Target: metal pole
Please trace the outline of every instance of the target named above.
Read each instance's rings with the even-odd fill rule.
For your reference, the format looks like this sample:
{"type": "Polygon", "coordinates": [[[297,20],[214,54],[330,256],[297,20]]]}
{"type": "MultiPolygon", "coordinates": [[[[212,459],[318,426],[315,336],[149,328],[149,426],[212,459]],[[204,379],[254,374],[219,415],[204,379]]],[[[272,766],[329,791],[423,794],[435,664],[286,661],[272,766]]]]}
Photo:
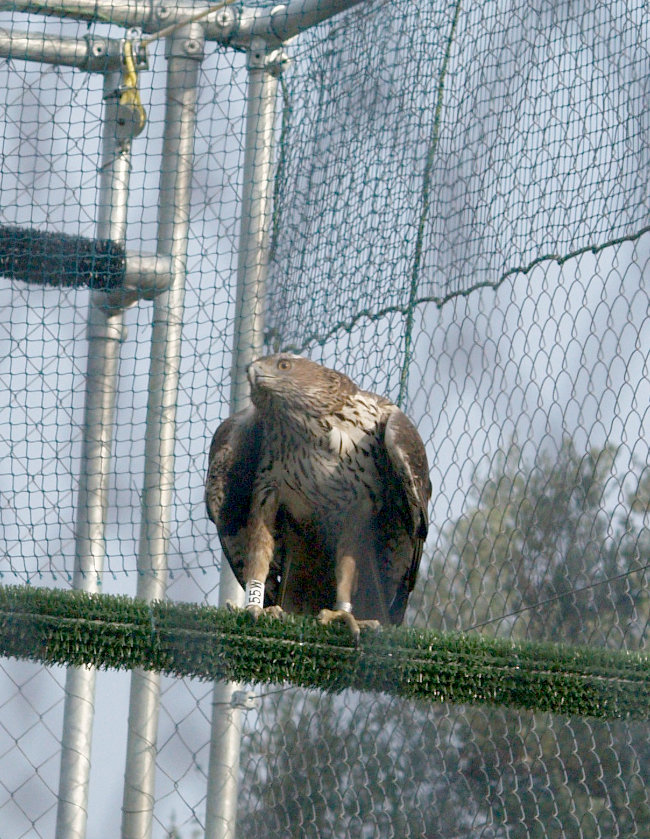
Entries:
{"type": "Polygon", "coordinates": [[[263,346],[264,312],[273,188],[273,159],[275,108],[278,81],[277,76],[284,57],[283,53],[268,54],[265,41],[254,37],[248,52],[248,74],[247,111],[240,234],[238,262],[232,373],[231,408],[234,412],[244,407],[250,398],[246,370],[248,364],[258,356],[263,346]]]}
{"type": "MultiPolygon", "coordinates": [[[[265,287],[267,270],[273,187],[273,145],[278,63],[270,63],[265,41],[253,39],[248,54],[248,69],[249,73],[240,239],[238,258],[237,289],[230,406],[232,413],[246,406],[249,398],[246,367],[262,351],[265,287]]],[[[214,689],[212,725],[209,764],[205,839],[235,839],[241,724],[241,712],[232,696],[240,687],[232,682],[217,682],[214,689]]],[[[220,576],[219,604],[224,606],[227,600],[243,605],[243,592],[225,559],[220,576]]]]}
{"type": "MultiPolygon", "coordinates": [[[[88,322],[88,353],[83,441],[77,514],[75,568],[73,582],[74,588],[94,592],[100,589],[105,555],[105,526],[116,391],[116,380],[120,345],[124,337],[122,313],[105,309],[103,292],[93,292],[90,300],[88,322]]],[[[66,680],[56,835],[57,839],[83,839],[86,832],[91,743],[94,709],[95,669],[70,667],[67,672],[66,680]]],[[[125,238],[130,158],[128,146],[118,144],[116,137],[117,100],[110,96],[120,85],[120,73],[112,72],[104,76],[104,92],[107,97],[104,121],[103,146],[97,237],[123,242],[125,238]]]]}
{"type": "MultiPolygon", "coordinates": [[[[137,596],[148,600],[164,598],[167,579],[167,562],[174,474],[175,417],[179,378],[188,233],[189,223],[198,74],[204,46],[203,28],[197,23],[179,27],[166,42],[167,70],[165,123],[160,184],[157,254],[171,257],[172,281],[170,287],[154,299],[148,404],[145,437],[145,467],[139,552],[137,596]]],[[[145,839],[151,835],[153,812],[160,676],[137,668],[132,672],[121,835],[126,839],[145,839]]]]}

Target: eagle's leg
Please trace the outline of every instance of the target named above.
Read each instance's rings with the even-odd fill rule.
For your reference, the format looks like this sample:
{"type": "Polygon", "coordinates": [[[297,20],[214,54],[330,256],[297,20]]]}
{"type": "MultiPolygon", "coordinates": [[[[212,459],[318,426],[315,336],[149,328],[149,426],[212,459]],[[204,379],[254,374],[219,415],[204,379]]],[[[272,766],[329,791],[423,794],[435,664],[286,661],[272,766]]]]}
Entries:
{"type": "Polygon", "coordinates": [[[369,628],[375,630],[382,628],[380,622],[376,620],[357,620],[352,613],[352,596],[357,584],[357,578],[356,561],[352,555],[346,552],[338,558],[336,565],[336,578],[337,600],[334,610],[324,609],[319,612],[318,619],[321,624],[326,625],[334,621],[343,621],[349,629],[355,644],[359,643],[361,628],[369,628]]]}
{"type": "Polygon", "coordinates": [[[264,586],[267,579],[275,545],[273,532],[279,503],[279,494],[276,486],[269,486],[255,493],[247,527],[247,543],[248,547],[247,558],[244,563],[243,572],[246,594],[245,609],[256,621],[263,612],[277,618],[284,618],[285,614],[279,605],[264,606],[264,586]]]}

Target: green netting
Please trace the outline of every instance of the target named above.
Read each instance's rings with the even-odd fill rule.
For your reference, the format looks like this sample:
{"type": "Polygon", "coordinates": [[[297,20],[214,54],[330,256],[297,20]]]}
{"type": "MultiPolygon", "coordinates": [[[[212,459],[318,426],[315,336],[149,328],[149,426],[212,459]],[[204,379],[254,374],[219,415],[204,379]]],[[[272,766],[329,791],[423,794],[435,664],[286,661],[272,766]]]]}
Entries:
{"type": "Polygon", "coordinates": [[[627,237],[636,237],[647,228],[648,194],[642,173],[649,163],[644,3],[593,4],[577,13],[569,4],[373,3],[371,14],[361,10],[339,24],[306,35],[283,87],[286,127],[280,151],[282,170],[275,212],[276,238],[268,321],[274,339],[281,344],[307,348],[365,317],[375,318],[385,311],[409,312],[419,300],[442,302],[548,259],[559,259],[627,237]]]}
{"type": "MultiPolygon", "coordinates": [[[[614,659],[647,648],[649,627],[650,491],[647,427],[650,416],[648,172],[648,25],[644,2],[410,3],[366,2],[286,44],[291,63],[280,80],[267,323],[267,347],[293,347],[340,369],[365,386],[402,402],[421,430],[432,466],[431,532],[406,623],[419,633],[481,633],[485,649],[562,642],[614,659]]],[[[258,689],[258,706],[245,715],[240,774],[239,834],[321,839],[426,837],[645,839],[650,821],[650,735],[647,720],[583,718],[502,707],[423,703],[349,689],[332,696],[285,685],[258,689]]],[[[207,448],[215,425],[228,413],[246,101],[246,55],[208,44],[199,82],[179,391],[168,565],[170,600],[216,604],[221,555],[202,501],[207,448]]],[[[80,288],[41,288],[4,275],[0,280],[0,572],[3,582],[68,588],[72,583],[83,428],[89,290],[80,288]]],[[[104,101],[100,77],[14,58],[0,61],[1,227],[35,230],[53,240],[96,242],[104,101]]],[[[26,661],[3,661],[0,688],[0,816],[4,839],[54,834],[61,730],[63,671],[26,661]]],[[[104,591],[136,594],[152,305],[140,302],[125,313],[109,481],[104,591]]],[[[189,839],[204,826],[212,688],[198,679],[163,677],[153,837],[189,839]]],[[[126,251],[155,251],[166,62],[163,42],[153,43],[139,83],[148,123],[133,143],[126,251]]],[[[126,674],[100,672],[98,682],[88,839],[118,832],[128,705],[126,674]]],[[[74,37],[125,35],[121,28],[3,11],[0,29],[74,37]]]]}

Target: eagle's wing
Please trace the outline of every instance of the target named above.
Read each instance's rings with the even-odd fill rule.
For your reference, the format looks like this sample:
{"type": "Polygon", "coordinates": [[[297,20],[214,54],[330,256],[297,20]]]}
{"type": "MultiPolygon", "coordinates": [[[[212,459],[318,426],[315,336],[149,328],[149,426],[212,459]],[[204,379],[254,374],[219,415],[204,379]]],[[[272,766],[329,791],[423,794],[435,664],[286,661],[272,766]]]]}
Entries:
{"type": "Polygon", "coordinates": [[[243,586],[243,566],[246,553],[245,531],[250,509],[253,486],[259,463],[262,434],[262,430],[255,408],[251,406],[226,419],[216,430],[210,448],[205,490],[205,498],[208,515],[216,525],[224,552],[239,582],[243,586]]]}
{"type": "Polygon", "coordinates": [[[384,443],[392,473],[390,484],[390,505],[393,515],[398,515],[408,537],[409,555],[394,557],[394,561],[399,562],[401,567],[397,569],[402,577],[389,609],[391,622],[399,624],[403,618],[408,598],[415,584],[424,544],[428,530],[428,503],[432,491],[425,448],[420,436],[413,424],[399,409],[395,408],[390,414],[385,426],[384,443]]]}

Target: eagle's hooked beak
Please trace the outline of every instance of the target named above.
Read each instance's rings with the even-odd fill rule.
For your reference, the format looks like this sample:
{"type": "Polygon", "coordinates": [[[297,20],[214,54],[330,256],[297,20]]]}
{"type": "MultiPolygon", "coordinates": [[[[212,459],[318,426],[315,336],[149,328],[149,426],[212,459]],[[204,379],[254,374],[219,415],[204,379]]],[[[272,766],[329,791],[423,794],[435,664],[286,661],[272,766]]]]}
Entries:
{"type": "Polygon", "coordinates": [[[279,366],[288,362],[281,356],[279,361],[275,362],[275,357],[260,357],[251,362],[247,368],[247,376],[252,389],[257,389],[262,388],[278,380],[278,374],[276,367],[284,373],[285,367],[279,366]]]}
{"type": "Polygon", "coordinates": [[[252,388],[255,385],[256,373],[256,362],[254,361],[247,366],[246,371],[247,377],[252,388]]]}

